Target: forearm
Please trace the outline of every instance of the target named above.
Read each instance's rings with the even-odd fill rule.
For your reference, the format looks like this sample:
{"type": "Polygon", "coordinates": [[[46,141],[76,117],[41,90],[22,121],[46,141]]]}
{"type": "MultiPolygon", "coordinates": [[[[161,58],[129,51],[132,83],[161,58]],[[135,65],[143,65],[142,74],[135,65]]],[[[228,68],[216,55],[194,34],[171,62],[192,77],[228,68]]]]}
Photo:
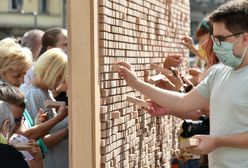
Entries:
{"type": "Polygon", "coordinates": [[[226,147],[243,148],[248,148],[248,132],[246,132],[242,133],[233,135],[219,136],[215,137],[216,146],[219,147],[226,147]]]}
{"type": "Polygon", "coordinates": [[[66,128],[61,130],[60,130],[57,132],[53,134],[46,135],[43,139],[43,141],[48,148],[50,149],[54,147],[58,144],[63,140],[67,138],[68,136],[68,129],[66,128]]]}
{"type": "Polygon", "coordinates": [[[173,91],[161,89],[159,88],[139,80],[138,80],[133,84],[130,85],[135,89],[139,91],[148,97],[153,101],[161,106],[169,109],[172,111],[179,112],[181,113],[193,111],[199,109],[208,105],[208,103],[205,99],[200,97],[194,90],[194,92],[189,94],[181,93],[173,91]]]}
{"type": "Polygon", "coordinates": [[[62,119],[61,117],[57,115],[57,116],[54,117],[49,120],[38,125],[34,125],[36,126],[30,128],[26,130],[25,129],[24,135],[30,139],[32,139],[36,140],[46,135],[50,130],[52,128],[59,122],[62,121],[63,117],[62,119]]]}
{"type": "Polygon", "coordinates": [[[43,168],[44,166],[42,157],[41,159],[34,159],[28,162],[30,168],[43,168]]]}
{"type": "MultiPolygon", "coordinates": [[[[187,119],[198,120],[201,115],[202,115],[204,114],[200,111],[202,110],[198,110],[190,112],[183,112],[185,113],[172,111],[170,109],[166,108],[159,108],[161,109],[152,110],[148,110],[147,112],[153,116],[160,116],[171,115],[181,119],[187,119]]],[[[154,107],[152,108],[154,109],[154,107]]]]}
{"type": "Polygon", "coordinates": [[[204,114],[200,111],[202,110],[197,110],[195,111],[183,113],[179,112],[174,112],[174,115],[172,112],[172,115],[176,117],[181,119],[185,119],[198,120],[201,115],[202,115],[204,114]]]}
{"type": "Polygon", "coordinates": [[[34,158],[32,160],[28,161],[29,167],[32,168],[43,168],[44,166],[43,158],[42,153],[40,147],[36,144],[37,145],[36,148],[32,148],[31,151],[28,151],[32,153],[30,153],[34,158]]]}
{"type": "Polygon", "coordinates": [[[182,103],[183,95],[184,95],[183,93],[175,92],[167,90],[161,89],[152,85],[149,84],[142,81],[138,80],[132,87],[142,93],[161,106],[168,108],[173,111],[179,111],[179,109],[177,109],[177,106],[182,103]]]}

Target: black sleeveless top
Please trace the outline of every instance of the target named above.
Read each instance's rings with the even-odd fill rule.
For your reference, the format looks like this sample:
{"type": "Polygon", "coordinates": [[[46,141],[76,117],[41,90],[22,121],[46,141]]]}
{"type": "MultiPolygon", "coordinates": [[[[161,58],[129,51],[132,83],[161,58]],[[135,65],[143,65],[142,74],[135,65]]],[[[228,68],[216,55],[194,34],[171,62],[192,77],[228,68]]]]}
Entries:
{"type": "Polygon", "coordinates": [[[29,168],[29,166],[27,162],[25,161],[23,156],[17,149],[12,146],[0,143],[0,162],[1,168],[29,168]]]}

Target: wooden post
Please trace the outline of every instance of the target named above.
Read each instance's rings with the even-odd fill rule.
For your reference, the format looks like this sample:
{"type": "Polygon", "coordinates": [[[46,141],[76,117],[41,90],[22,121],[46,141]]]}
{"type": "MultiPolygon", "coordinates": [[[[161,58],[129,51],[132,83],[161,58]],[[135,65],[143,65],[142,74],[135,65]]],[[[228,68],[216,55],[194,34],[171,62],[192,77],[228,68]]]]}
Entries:
{"type": "Polygon", "coordinates": [[[100,168],[100,123],[99,119],[100,107],[100,97],[98,73],[99,66],[98,65],[98,25],[97,0],[70,0],[68,4],[68,26],[69,48],[69,138],[70,142],[69,146],[70,160],[70,168],[100,168]]]}

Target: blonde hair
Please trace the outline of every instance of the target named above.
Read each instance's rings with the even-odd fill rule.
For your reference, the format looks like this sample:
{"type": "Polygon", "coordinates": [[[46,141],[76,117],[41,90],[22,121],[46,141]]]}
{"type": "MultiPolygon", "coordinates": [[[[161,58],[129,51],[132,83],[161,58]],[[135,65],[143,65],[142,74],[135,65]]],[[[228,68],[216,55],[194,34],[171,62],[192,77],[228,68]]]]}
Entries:
{"type": "Polygon", "coordinates": [[[19,44],[15,43],[13,39],[7,38],[8,39],[1,40],[0,43],[0,75],[4,74],[2,73],[11,70],[17,72],[24,72],[28,70],[31,67],[32,63],[32,54],[30,50],[28,48],[22,47],[19,44]]]}
{"type": "Polygon", "coordinates": [[[58,48],[53,48],[48,50],[40,56],[34,65],[34,72],[36,76],[36,78],[44,84],[50,89],[56,87],[57,84],[58,86],[58,82],[62,82],[65,78],[66,74],[67,76],[68,60],[67,55],[64,53],[62,49],[58,48]]]}
{"type": "Polygon", "coordinates": [[[16,39],[9,37],[8,38],[2,39],[0,42],[0,47],[6,47],[19,46],[19,45],[20,44],[16,43],[16,39]]]}

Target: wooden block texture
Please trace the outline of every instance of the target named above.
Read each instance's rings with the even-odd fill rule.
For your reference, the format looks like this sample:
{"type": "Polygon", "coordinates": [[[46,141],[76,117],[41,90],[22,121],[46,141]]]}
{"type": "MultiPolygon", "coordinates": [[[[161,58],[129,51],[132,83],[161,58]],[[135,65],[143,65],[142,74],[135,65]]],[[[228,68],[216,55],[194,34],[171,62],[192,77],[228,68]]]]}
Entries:
{"type": "Polygon", "coordinates": [[[154,117],[146,111],[147,103],[144,95],[128,86],[125,80],[119,77],[120,66],[115,63],[121,61],[126,61],[131,64],[138,79],[148,83],[155,84],[164,78],[164,76],[173,76],[172,71],[163,68],[163,63],[166,57],[170,55],[183,55],[182,63],[178,69],[182,72],[186,72],[188,64],[189,51],[181,44],[181,38],[190,33],[190,14],[190,0],[171,1],[173,0],[99,0],[99,32],[99,81],[96,81],[100,88],[100,114],[99,119],[101,123],[101,142],[100,146],[101,164],[100,168],[132,168],[147,167],[152,168],[167,167],[171,167],[171,159],[176,150],[183,151],[179,149],[179,143],[178,136],[181,125],[181,120],[171,116],[154,117]]]}
{"type": "Polygon", "coordinates": [[[148,103],[144,100],[130,96],[127,96],[126,98],[127,102],[132,103],[138,105],[142,107],[148,108],[148,103]]]}

